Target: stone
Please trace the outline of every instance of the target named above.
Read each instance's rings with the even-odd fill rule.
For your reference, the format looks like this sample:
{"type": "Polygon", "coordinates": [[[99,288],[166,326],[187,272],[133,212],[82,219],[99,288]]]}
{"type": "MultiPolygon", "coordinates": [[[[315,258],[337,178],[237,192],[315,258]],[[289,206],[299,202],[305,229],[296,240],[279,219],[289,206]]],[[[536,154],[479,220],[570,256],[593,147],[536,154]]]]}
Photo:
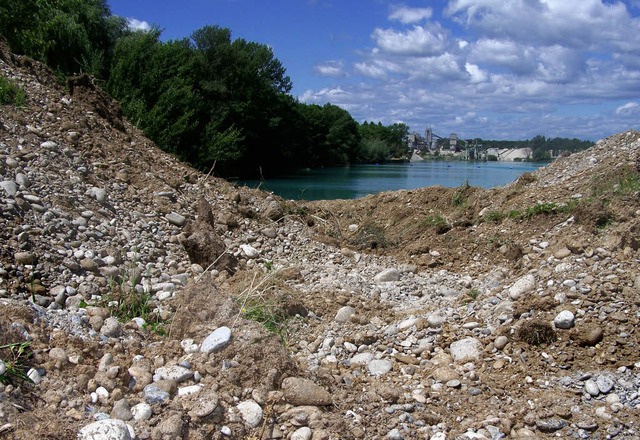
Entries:
{"type": "Polygon", "coordinates": [[[554,324],[556,328],[563,329],[570,329],[574,324],[575,318],[574,314],[570,311],[564,310],[557,315],[554,319],[554,324]]]}
{"type": "Polygon", "coordinates": [[[153,413],[152,407],[148,403],[142,402],[135,405],[131,408],[131,413],[134,420],[139,421],[149,420],[153,413]]]}
{"type": "Polygon", "coordinates": [[[213,391],[209,391],[204,394],[200,394],[197,400],[193,406],[191,410],[194,415],[199,418],[203,418],[208,416],[216,410],[219,405],[219,399],[217,394],[213,391]]]}
{"type": "Polygon", "coordinates": [[[293,405],[300,406],[305,405],[320,406],[331,405],[333,402],[332,395],[323,388],[308,379],[297,377],[288,377],[283,380],[282,385],[282,390],[286,401],[293,405]]]}
{"type": "Polygon", "coordinates": [[[172,414],[172,415],[162,418],[159,424],[153,429],[153,433],[152,438],[163,438],[178,439],[182,437],[183,423],[181,414],[172,414]]]}
{"type": "Polygon", "coordinates": [[[161,388],[155,383],[152,383],[144,387],[143,392],[143,396],[146,402],[149,404],[166,403],[170,401],[171,396],[169,392],[161,388]]]}
{"type": "Polygon", "coordinates": [[[539,431],[546,433],[551,433],[562,429],[568,425],[568,424],[565,420],[557,418],[549,418],[545,419],[540,419],[536,421],[536,426],[539,431]]]}
{"type": "Polygon", "coordinates": [[[596,380],[596,383],[600,392],[604,394],[606,394],[610,392],[614,387],[615,386],[615,382],[613,378],[609,376],[605,375],[599,375],[596,380]]]}
{"type": "Polygon", "coordinates": [[[110,317],[105,319],[103,324],[100,330],[100,334],[107,337],[117,337],[121,334],[122,330],[120,324],[120,323],[116,317],[110,317]]]}
{"type": "Polygon", "coordinates": [[[501,335],[496,338],[494,342],[494,347],[499,350],[502,350],[507,344],[509,342],[507,337],[503,335],[501,335]]]}
{"type": "Polygon", "coordinates": [[[381,272],[374,276],[374,280],[376,283],[389,282],[399,281],[401,277],[400,273],[397,269],[393,268],[389,268],[381,272]]]}
{"type": "Polygon", "coordinates": [[[250,245],[246,244],[244,244],[239,247],[241,251],[244,256],[250,259],[254,259],[259,257],[260,253],[261,252],[250,245]]]}
{"type": "Polygon", "coordinates": [[[577,344],[584,347],[589,346],[594,346],[603,340],[603,330],[599,325],[595,324],[588,324],[583,326],[577,326],[572,333],[571,338],[575,340],[577,344]]]}
{"type": "Polygon", "coordinates": [[[170,223],[173,225],[180,227],[184,226],[186,222],[186,218],[182,215],[178,213],[174,212],[172,212],[165,215],[165,219],[170,223]]]}
{"type": "Polygon", "coordinates": [[[598,386],[595,381],[591,380],[587,380],[584,385],[584,389],[587,393],[593,397],[597,397],[600,393],[599,387],[598,386]]]}
{"type": "Polygon", "coordinates": [[[7,369],[6,365],[4,361],[0,359],[0,376],[4,375],[6,373],[7,369]]]}
{"type": "Polygon", "coordinates": [[[450,352],[454,362],[471,361],[479,359],[482,351],[482,345],[479,340],[470,337],[453,342],[450,346],[450,352]]]}
{"type": "Polygon", "coordinates": [[[124,421],[115,419],[105,419],[103,420],[97,421],[85,426],[79,430],[77,438],[80,440],[131,440],[132,438],[129,426],[124,421]]]}
{"type": "Polygon", "coordinates": [[[36,259],[36,255],[30,252],[15,252],[14,256],[16,263],[26,265],[31,265],[35,263],[36,259]]]}
{"type": "Polygon", "coordinates": [[[249,400],[241,402],[236,406],[244,422],[249,426],[253,428],[257,427],[261,423],[263,416],[263,410],[259,404],[252,400],[249,400]]]}
{"type": "Polygon", "coordinates": [[[308,427],[304,426],[299,428],[295,431],[292,434],[290,438],[292,440],[310,440],[312,436],[312,430],[308,427]]]}
{"type": "Polygon", "coordinates": [[[350,361],[351,366],[362,366],[366,365],[374,359],[374,357],[373,353],[367,352],[361,352],[363,353],[358,353],[353,356],[350,361]]]}
{"type": "Polygon", "coordinates": [[[128,400],[123,398],[115,402],[115,403],[111,412],[111,416],[113,419],[117,419],[125,421],[130,421],[133,417],[130,404],[128,400]]]}
{"type": "Polygon", "coordinates": [[[366,366],[370,374],[374,376],[381,376],[391,371],[393,365],[390,361],[382,359],[374,359],[366,366]]]}
{"type": "Polygon", "coordinates": [[[206,337],[202,343],[200,347],[200,352],[205,353],[210,353],[220,351],[230,343],[232,334],[230,329],[228,327],[224,326],[218,328],[206,337]]]}
{"type": "Polygon", "coordinates": [[[176,381],[178,383],[182,382],[189,379],[193,377],[193,371],[187,368],[181,366],[175,365],[170,366],[166,366],[156,369],[153,378],[154,381],[163,380],[167,379],[176,381]]]}
{"type": "Polygon", "coordinates": [[[516,300],[520,298],[524,294],[534,290],[535,286],[535,277],[531,274],[527,274],[522,277],[515,282],[508,290],[509,296],[512,300],[516,300]]]}
{"type": "Polygon", "coordinates": [[[336,322],[343,323],[349,322],[356,313],[356,311],[353,307],[349,306],[342,306],[337,312],[334,319],[336,322]]]}
{"type": "Polygon", "coordinates": [[[0,187],[6,194],[7,195],[11,197],[15,196],[19,188],[17,183],[11,180],[0,181],[0,187]]]}

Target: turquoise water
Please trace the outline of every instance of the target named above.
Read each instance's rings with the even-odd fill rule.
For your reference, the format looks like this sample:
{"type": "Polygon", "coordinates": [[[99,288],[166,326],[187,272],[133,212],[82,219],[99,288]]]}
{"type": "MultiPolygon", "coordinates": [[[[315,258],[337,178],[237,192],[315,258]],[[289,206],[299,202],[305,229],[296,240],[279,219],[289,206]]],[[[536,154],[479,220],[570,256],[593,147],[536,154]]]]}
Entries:
{"type": "Polygon", "coordinates": [[[504,162],[427,161],[415,163],[398,163],[375,165],[358,165],[345,167],[314,169],[279,178],[262,181],[239,181],[240,184],[272,192],[286,199],[309,200],[353,199],[378,192],[434,186],[457,187],[462,185],[467,181],[471,186],[491,188],[507,184],[515,180],[524,173],[533,171],[546,164],[525,162],[504,162]]]}

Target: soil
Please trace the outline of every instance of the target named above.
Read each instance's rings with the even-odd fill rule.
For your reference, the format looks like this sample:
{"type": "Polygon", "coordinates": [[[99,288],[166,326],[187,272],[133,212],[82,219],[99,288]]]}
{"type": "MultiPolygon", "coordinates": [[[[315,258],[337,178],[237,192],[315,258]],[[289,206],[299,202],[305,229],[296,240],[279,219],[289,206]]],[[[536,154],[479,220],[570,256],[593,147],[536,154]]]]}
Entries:
{"type": "MultiPolygon", "coordinates": [[[[233,329],[233,343],[222,352],[189,356],[189,363],[204,376],[202,382],[217,394],[226,413],[201,421],[191,414],[197,397],[172,400],[135,428],[140,438],[225,438],[220,426],[231,426],[234,438],[277,438],[276,427],[289,439],[299,426],[313,426],[313,438],[489,438],[485,427],[493,426],[509,438],[569,435],[584,438],[633,438],[640,433],[638,423],[640,284],[638,277],[640,214],[640,132],[630,131],[611,136],[587,151],[565,157],[504,187],[488,190],[465,186],[454,188],[432,187],[408,191],[385,192],[355,200],[295,202],[234,185],[192,169],[160,151],[123,117],[119,107],[87,77],[72,78],[63,88],[47,67],[1,48],[1,70],[27,90],[28,102],[25,108],[1,107],[2,181],[15,178],[9,159],[18,158],[32,181],[46,181],[56,188],[58,176],[72,175],[79,162],[92,165],[82,185],[103,187],[122,182],[120,197],[105,208],[89,200],[80,205],[70,191],[49,193],[48,203],[59,210],[109,212],[138,224],[176,212],[186,213],[187,225],[171,234],[158,233],[142,254],[171,272],[178,264],[191,278],[168,302],[154,301],[170,322],[164,335],[124,322],[121,337],[100,338],[85,327],[75,332],[64,312],[34,305],[34,288],[46,298],[62,275],[55,228],[39,227],[32,240],[52,246],[23,246],[20,233],[28,222],[39,225],[41,213],[31,210],[14,216],[4,203],[1,255],[0,345],[29,341],[29,355],[19,359],[25,372],[30,366],[47,372],[41,385],[11,380],[0,391],[0,438],[76,438],[79,429],[94,420],[90,392],[105,383],[112,394],[100,410],[108,412],[119,399],[141,400],[128,369],[136,356],[155,368],[185,360],[184,340],[199,341],[221,325],[233,329]],[[372,288],[357,292],[321,283],[332,271],[316,275],[315,254],[330,255],[335,268],[346,267],[359,258],[375,267],[405,267],[408,278],[424,274],[473,280],[442,308],[453,312],[435,333],[428,333],[429,303],[382,299],[372,288]],[[328,338],[393,354],[396,364],[388,376],[354,375],[347,365],[327,358],[311,368],[307,361],[318,354],[328,338]],[[293,422],[292,406],[281,401],[283,378],[307,377],[332,393],[333,405],[319,407],[313,421],[293,422]],[[635,377],[635,394],[615,388],[623,404],[599,419],[593,413],[600,402],[586,399],[582,383],[602,372],[635,377]],[[269,271],[276,258],[254,262],[239,251],[233,256],[223,251],[260,234],[266,228],[284,228],[272,248],[283,247],[291,256],[272,277],[269,271]],[[244,314],[250,293],[266,279],[259,291],[283,321],[291,318],[284,330],[271,332],[244,314]],[[432,347],[422,355],[404,351],[384,330],[408,317],[418,319],[409,334],[433,335],[432,347]],[[536,293],[512,299],[509,319],[501,321],[491,299],[509,300],[509,286],[530,273],[537,277],[536,293]],[[452,344],[465,336],[475,336],[484,345],[475,367],[445,359],[452,344]],[[592,278],[590,291],[580,294],[551,281],[561,260],[581,269],[572,280],[592,278]],[[254,428],[231,416],[239,400],[256,400],[265,411],[265,422],[254,428]],[[435,371],[443,366],[457,372],[464,390],[475,385],[482,393],[447,392],[435,371]],[[39,145],[53,139],[78,160],[33,162],[47,157],[39,145]],[[37,283],[14,258],[18,251],[34,252],[42,265],[37,283]],[[580,323],[568,331],[552,325],[559,311],[573,311],[580,323]],[[355,308],[357,315],[341,327],[333,319],[345,305],[355,308]],[[419,382],[426,389],[427,403],[415,406],[414,395],[419,382]],[[596,419],[596,432],[576,421],[580,412],[596,419]],[[560,430],[543,425],[548,419],[568,421],[560,430]],[[117,370],[98,371],[106,355],[117,370]],[[52,349],[63,348],[69,360],[53,358],[52,349]],[[509,346],[496,350],[497,337],[508,336],[509,346]],[[399,422],[387,409],[410,414],[399,422]],[[474,319],[488,334],[472,333],[474,319]],[[166,421],[177,415],[180,430],[166,421]],[[423,421],[406,429],[408,418],[423,421]],[[572,378],[569,385],[561,385],[564,376],[572,378]],[[397,409],[411,403],[411,411],[397,409]],[[215,246],[202,248],[215,238],[215,246]]],[[[0,348],[0,359],[9,362],[15,354],[0,348]]],[[[113,241],[114,254],[123,244],[113,241]]]]}

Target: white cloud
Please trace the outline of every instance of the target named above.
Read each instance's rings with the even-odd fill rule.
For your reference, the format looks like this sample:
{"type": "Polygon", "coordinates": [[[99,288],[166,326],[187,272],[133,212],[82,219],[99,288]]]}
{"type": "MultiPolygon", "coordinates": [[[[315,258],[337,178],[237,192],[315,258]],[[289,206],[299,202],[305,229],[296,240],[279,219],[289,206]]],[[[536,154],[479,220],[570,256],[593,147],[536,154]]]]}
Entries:
{"type": "Polygon", "coordinates": [[[377,65],[373,63],[364,62],[354,63],[354,70],[358,73],[364,76],[377,79],[383,79],[387,77],[387,71],[381,66],[377,65]]]}
{"type": "Polygon", "coordinates": [[[316,91],[308,91],[300,98],[304,102],[331,102],[349,110],[357,120],[378,120],[388,124],[401,119],[417,132],[427,125],[433,125],[439,135],[455,130],[462,136],[502,139],[529,138],[537,134],[595,139],[636,126],[640,110],[640,70],[640,16],[631,14],[624,3],[602,0],[450,0],[442,22],[433,21],[434,12],[403,6],[394,9],[388,18],[395,22],[389,27],[376,27],[371,34],[371,48],[357,50],[359,58],[352,61],[351,77],[362,81],[316,91]]]}
{"type": "Polygon", "coordinates": [[[631,114],[636,113],[640,110],[640,104],[636,102],[629,102],[617,108],[616,107],[615,114],[620,115],[627,115],[631,114]]]}
{"type": "Polygon", "coordinates": [[[321,64],[314,66],[314,71],[322,76],[329,77],[343,77],[347,75],[343,68],[343,63],[340,61],[331,60],[321,64]]]}
{"type": "Polygon", "coordinates": [[[389,16],[389,20],[395,20],[399,21],[404,24],[409,24],[418,22],[430,19],[433,14],[433,10],[430,8],[413,8],[402,6],[396,8],[389,16]]]}
{"type": "Polygon", "coordinates": [[[148,31],[152,28],[151,27],[148,22],[134,18],[127,18],[127,24],[129,29],[135,31],[141,30],[142,31],[148,31]]]}
{"type": "Polygon", "coordinates": [[[372,37],[380,51],[400,55],[435,55],[441,53],[448,46],[448,34],[439,26],[428,26],[430,27],[414,26],[412,30],[403,31],[399,31],[392,29],[382,29],[378,28],[373,31],[372,37]]]}

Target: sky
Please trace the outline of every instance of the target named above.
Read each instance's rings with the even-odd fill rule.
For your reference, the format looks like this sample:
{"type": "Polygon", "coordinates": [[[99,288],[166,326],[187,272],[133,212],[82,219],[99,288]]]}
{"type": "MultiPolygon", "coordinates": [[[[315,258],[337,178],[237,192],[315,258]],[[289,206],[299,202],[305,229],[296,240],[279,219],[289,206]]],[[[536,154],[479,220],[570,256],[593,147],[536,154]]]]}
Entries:
{"type": "Polygon", "coordinates": [[[232,37],[268,45],[286,69],[293,85],[292,94],[304,103],[323,105],[327,102],[345,109],[359,122],[404,123],[414,132],[424,135],[426,128],[443,137],[453,133],[464,139],[523,140],[536,136],[576,138],[593,141],[630,129],[640,130],[640,0],[615,1],[605,0],[409,0],[403,1],[367,0],[108,0],[112,14],[127,18],[131,28],[147,29],[154,24],[163,30],[162,40],[189,38],[192,32],[208,24],[231,29],[232,37]]]}

